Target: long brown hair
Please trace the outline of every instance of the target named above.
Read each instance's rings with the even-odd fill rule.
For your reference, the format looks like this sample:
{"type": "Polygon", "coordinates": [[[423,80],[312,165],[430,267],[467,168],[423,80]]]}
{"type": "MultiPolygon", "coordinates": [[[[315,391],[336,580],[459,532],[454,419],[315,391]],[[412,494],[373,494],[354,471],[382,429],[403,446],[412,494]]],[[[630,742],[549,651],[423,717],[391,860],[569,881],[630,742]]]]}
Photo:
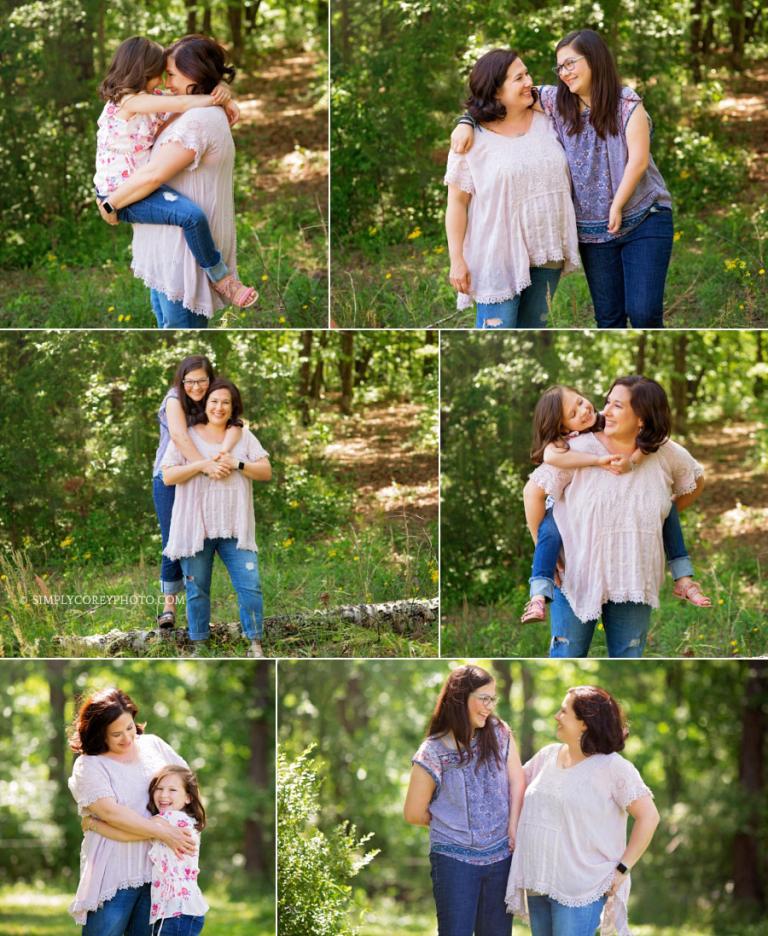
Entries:
{"type": "MultiPolygon", "coordinates": [[[[468,664],[454,669],[443,686],[432,714],[427,732],[428,736],[441,736],[452,732],[461,762],[472,759],[471,742],[474,731],[469,721],[468,708],[468,698],[471,693],[493,681],[492,675],[478,665],[468,664]]],[[[498,724],[508,731],[507,726],[494,715],[489,715],[483,728],[477,729],[478,745],[477,767],[492,756],[498,765],[502,764],[495,729],[498,724]]]]}
{"type": "Polygon", "coordinates": [[[475,64],[469,76],[469,85],[470,93],[465,102],[467,110],[476,122],[491,122],[503,119],[506,115],[506,109],[496,96],[505,81],[509,67],[519,58],[518,52],[510,49],[494,49],[483,55],[475,64]]]}
{"type": "MultiPolygon", "coordinates": [[[[620,130],[618,109],[621,96],[621,82],[616,65],[610,50],[599,34],[591,29],[581,29],[569,33],[556,45],[556,52],[568,45],[584,56],[591,70],[590,121],[599,137],[604,140],[607,135],[617,136],[620,130]]],[[[556,106],[567,127],[570,137],[582,131],[582,115],[579,109],[579,99],[560,78],[557,87],[556,106]]]]}
{"type": "Polygon", "coordinates": [[[195,820],[195,827],[200,833],[206,826],[206,814],[201,801],[197,779],[193,772],[187,768],[180,765],[166,765],[157,772],[151,779],[148,792],[149,799],[148,808],[152,815],[157,815],[159,811],[154,802],[154,793],[158,785],[163,778],[171,774],[177,774],[183,783],[186,795],[190,798],[190,802],[184,806],[182,811],[195,820]]]}
{"type": "Polygon", "coordinates": [[[207,418],[205,414],[205,402],[207,394],[198,402],[188,396],[183,385],[184,379],[189,372],[200,369],[205,371],[209,381],[209,389],[215,378],[214,368],[210,360],[205,355],[190,355],[182,360],[177,367],[173,381],[173,386],[177,392],[178,398],[184,412],[187,425],[190,426],[206,422],[207,418]]]}
{"type": "Polygon", "coordinates": [[[671,411],[667,395],[662,386],[654,380],[638,375],[631,375],[615,379],[608,394],[617,386],[627,387],[630,392],[630,404],[633,411],[643,424],[636,438],[637,448],[645,454],[654,453],[668,440],[671,432],[671,411]]]}
{"type": "Polygon", "coordinates": [[[144,92],[149,80],[160,77],[165,69],[166,53],[161,44],[137,35],[126,40],[119,46],[111,63],[107,74],[100,86],[99,91],[101,98],[117,105],[126,94],[144,92]]]}
{"type": "Polygon", "coordinates": [[[226,64],[228,54],[225,48],[210,37],[198,34],[192,34],[183,37],[166,49],[166,55],[173,58],[177,70],[193,82],[186,88],[186,94],[210,94],[221,80],[230,83],[235,79],[235,68],[226,64]]]}
{"type": "Polygon", "coordinates": [[[129,695],[114,686],[92,693],[81,705],[75,718],[70,735],[70,748],[78,754],[97,755],[105,753],[108,749],[106,741],[106,733],[109,726],[123,714],[129,713],[136,724],[137,736],[143,733],[144,725],[136,722],[138,709],[129,695]]]}
{"type": "Polygon", "coordinates": [[[618,702],[610,693],[599,687],[587,685],[570,688],[567,693],[570,698],[575,716],[587,725],[587,730],[582,733],[580,741],[581,750],[586,755],[597,753],[609,754],[623,750],[628,732],[624,715],[618,702]]]}
{"type": "MultiPolygon", "coordinates": [[[[536,405],[533,416],[533,435],[531,451],[531,460],[536,464],[542,464],[545,447],[554,442],[559,442],[565,450],[569,450],[569,446],[563,437],[565,433],[563,425],[563,391],[568,390],[582,397],[587,397],[578,390],[572,387],[563,385],[555,385],[545,390],[536,405]]],[[[604,419],[597,411],[594,425],[584,432],[593,432],[600,431],[604,426],[604,419]]]]}

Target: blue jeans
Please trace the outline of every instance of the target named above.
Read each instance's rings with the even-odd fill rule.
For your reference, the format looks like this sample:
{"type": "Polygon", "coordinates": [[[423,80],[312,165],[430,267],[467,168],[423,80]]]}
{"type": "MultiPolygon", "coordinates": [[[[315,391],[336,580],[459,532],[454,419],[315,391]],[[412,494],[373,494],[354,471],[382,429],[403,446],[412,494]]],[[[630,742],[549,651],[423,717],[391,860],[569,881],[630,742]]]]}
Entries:
{"type": "Polygon", "coordinates": [[[192,916],[184,914],[179,916],[171,917],[156,921],[152,930],[152,936],[186,936],[197,936],[202,931],[205,920],[205,916],[192,916]]]}
{"type": "Polygon", "coordinates": [[[475,328],[538,328],[545,326],[550,305],[558,284],[561,273],[560,269],[530,267],[531,285],[513,298],[500,303],[477,304],[475,328]],[[488,320],[495,321],[497,318],[501,324],[488,324],[488,320]]]}
{"type": "Polygon", "coordinates": [[[118,220],[130,223],[160,224],[181,227],[186,243],[198,264],[203,268],[211,280],[215,282],[227,275],[228,269],[215,245],[206,215],[197,204],[185,196],[166,185],[161,185],[158,189],[142,199],[117,211],[118,220]]]}
{"type": "MultiPolygon", "coordinates": [[[[609,658],[637,658],[642,656],[647,636],[652,608],[648,605],[629,602],[608,602],[601,607],[609,658]]],[[[587,657],[597,620],[582,622],[573,612],[570,605],[560,589],[556,588],[551,607],[551,641],[549,654],[551,658],[587,657]]]]}
{"type": "Polygon", "coordinates": [[[532,936],[594,936],[607,896],[602,896],[592,903],[582,907],[568,907],[547,896],[541,895],[528,895],[527,899],[532,936]]]}
{"type": "Polygon", "coordinates": [[[673,219],[671,209],[654,206],[644,221],[630,232],[607,243],[579,245],[581,259],[593,302],[597,326],[601,328],[627,328],[627,318],[633,328],[663,328],[663,302],[665,281],[673,244],[673,219]]]}
{"type": "Polygon", "coordinates": [[[208,639],[210,632],[210,592],[214,555],[218,552],[228,572],[238,598],[240,621],[246,636],[252,640],[261,640],[263,629],[263,607],[257,555],[254,551],[238,549],[236,538],[206,538],[202,550],[193,556],[181,559],[186,589],[189,636],[192,641],[208,639]]]}
{"type": "Polygon", "coordinates": [[[164,294],[152,288],[150,292],[152,308],[159,328],[208,328],[209,320],[205,315],[193,312],[185,307],[181,300],[171,300],[164,294]]]}
{"type": "MultiPolygon", "coordinates": [[[[530,581],[530,596],[543,595],[551,601],[553,597],[556,564],[562,547],[562,541],[550,507],[545,513],[538,530],[537,541],[534,551],[532,574],[530,581]]],[[[678,511],[673,503],[671,509],[664,523],[662,529],[663,544],[671,576],[676,580],[684,576],[693,576],[693,567],[686,548],[678,511]]]]}
{"type": "Polygon", "coordinates": [[[511,857],[489,865],[473,865],[442,854],[431,853],[430,857],[433,891],[437,912],[438,936],[510,936],[512,929],[512,916],[506,912],[505,897],[511,857]]]}
{"type": "Polygon", "coordinates": [[[147,883],[142,886],[120,889],[113,898],[105,902],[102,907],[87,914],[86,922],[82,930],[82,936],[150,936],[150,926],[149,922],[151,901],[151,885],[147,883]]]}
{"type": "MultiPolygon", "coordinates": [[[[161,544],[163,551],[167,545],[170,529],[171,519],[175,496],[175,485],[166,486],[161,476],[156,476],[152,478],[153,486],[153,498],[161,533],[161,544]]],[[[179,560],[172,560],[162,554],[160,578],[161,590],[163,594],[178,594],[183,588],[183,582],[182,569],[179,560]]]]}

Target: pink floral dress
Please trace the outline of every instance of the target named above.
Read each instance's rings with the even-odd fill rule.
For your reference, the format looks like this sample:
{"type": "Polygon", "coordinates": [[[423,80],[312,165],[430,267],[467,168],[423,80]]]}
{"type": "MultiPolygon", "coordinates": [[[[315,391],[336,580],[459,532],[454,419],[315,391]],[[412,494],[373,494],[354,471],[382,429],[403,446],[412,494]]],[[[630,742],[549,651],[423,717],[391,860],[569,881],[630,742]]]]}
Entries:
{"type": "Polygon", "coordinates": [[[195,839],[196,851],[195,855],[185,855],[180,858],[166,845],[156,839],[150,848],[149,857],[152,867],[152,900],[150,914],[150,924],[154,924],[157,920],[184,915],[189,916],[203,916],[210,909],[197,885],[200,836],[195,827],[194,819],[182,811],[169,810],[161,814],[164,819],[176,827],[188,830],[195,839]]]}
{"type": "Polygon", "coordinates": [[[165,113],[136,114],[126,120],[117,116],[121,105],[107,102],[98,121],[95,185],[98,196],[107,197],[149,160],[150,152],[159,130],[170,115],[165,113]]]}

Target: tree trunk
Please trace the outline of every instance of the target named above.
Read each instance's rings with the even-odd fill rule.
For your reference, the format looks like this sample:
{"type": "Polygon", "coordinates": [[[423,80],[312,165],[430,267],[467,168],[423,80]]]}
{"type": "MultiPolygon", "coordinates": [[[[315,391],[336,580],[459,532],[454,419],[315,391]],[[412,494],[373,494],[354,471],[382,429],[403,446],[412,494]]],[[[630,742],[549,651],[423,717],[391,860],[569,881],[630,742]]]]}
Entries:
{"type": "Polygon", "coordinates": [[[673,427],[675,434],[685,436],[687,431],[687,384],[686,380],[687,370],[687,332],[681,331],[675,335],[673,350],[673,371],[671,381],[673,417],[673,427]]]}
{"type": "MultiPolygon", "coordinates": [[[[754,332],[756,343],[756,363],[760,366],[764,363],[763,342],[763,330],[758,330],[754,332]]],[[[759,368],[754,383],[754,394],[757,400],[762,399],[765,388],[765,380],[762,375],[759,368]]]]}
{"type": "Polygon", "coordinates": [[[702,56],[706,57],[715,43],[715,28],[714,17],[711,13],[708,17],[702,38],[702,56]]]}
{"type": "Polygon", "coordinates": [[[252,0],[245,9],[246,27],[246,32],[249,36],[255,31],[257,22],[259,9],[261,4],[261,0],[252,0]]]}
{"type": "Polygon", "coordinates": [[[646,361],[647,333],[644,331],[640,331],[638,338],[638,343],[636,353],[636,362],[635,373],[639,375],[643,375],[645,371],[646,361]]]}
{"type": "Polygon", "coordinates": [[[188,35],[197,33],[197,0],[185,0],[185,4],[187,11],[186,28],[186,32],[188,35]]]}
{"type": "Polygon", "coordinates": [[[311,378],[311,359],[313,336],[312,330],[306,330],[302,332],[302,349],[299,382],[299,396],[302,425],[306,427],[311,424],[310,382],[311,378]]]}
{"type": "Polygon", "coordinates": [[[212,13],[210,0],[204,0],[204,8],[202,28],[202,33],[209,36],[212,34],[212,13]]]}
{"type": "Polygon", "coordinates": [[[729,7],[728,25],[731,41],[731,52],[730,56],[732,67],[738,71],[743,71],[743,64],[745,40],[745,27],[744,4],[743,0],[730,0],[729,7]]]}
{"type": "MultiPolygon", "coordinates": [[[[378,604],[340,606],[332,609],[264,618],[265,642],[302,634],[307,629],[324,624],[345,623],[376,630],[377,635],[394,632],[402,636],[422,638],[434,631],[439,607],[438,599],[412,599],[378,604]]],[[[157,630],[140,630],[122,631],[115,629],[107,633],[84,636],[54,636],[54,644],[73,656],[83,652],[96,649],[107,655],[147,656],[159,641],[157,630]]],[[[242,655],[244,640],[239,623],[211,623],[212,645],[234,655],[242,655]]],[[[193,648],[185,630],[178,629],[173,636],[180,655],[189,654],[193,648]]]]}
{"type": "Polygon", "coordinates": [[[238,65],[242,62],[244,50],[244,43],[242,27],[243,17],[243,5],[242,0],[228,0],[227,7],[227,16],[230,30],[231,42],[231,52],[233,61],[238,65]]]}
{"type": "Polygon", "coordinates": [[[689,51],[691,63],[691,70],[694,83],[699,84],[702,79],[701,42],[702,36],[702,0],[692,0],[690,19],[691,17],[689,51]]]}
{"type": "Polygon", "coordinates": [[[321,331],[317,360],[312,376],[310,387],[310,393],[312,401],[319,401],[325,385],[324,376],[324,349],[328,346],[329,334],[327,331],[321,331]]]}
{"type": "MultiPolygon", "coordinates": [[[[678,747],[674,744],[664,745],[664,773],[666,781],[666,791],[669,802],[673,807],[678,801],[684,788],[679,764],[678,747]]],[[[683,704],[683,674],[682,669],[678,664],[667,667],[665,674],[666,690],[666,697],[669,701],[668,708],[672,711],[679,710],[683,704]]]]}
{"type": "Polygon", "coordinates": [[[351,415],[352,411],[354,388],[353,376],[354,354],[354,331],[341,331],[341,352],[338,366],[339,370],[341,386],[341,396],[339,404],[341,412],[345,415],[351,415]]]}
{"type": "Polygon", "coordinates": [[[533,719],[534,715],[533,704],[535,688],[533,671],[527,662],[523,661],[521,665],[521,677],[523,692],[523,709],[519,733],[520,756],[523,764],[534,755],[533,744],[534,735],[533,728],[533,719]]]}
{"type": "MultiPolygon", "coordinates": [[[[510,711],[513,680],[511,670],[511,661],[507,659],[494,660],[494,672],[496,676],[497,694],[500,705],[508,712],[510,711]]],[[[506,713],[503,717],[508,719],[506,713]]]]}
{"type": "Polygon", "coordinates": [[[49,750],[48,767],[50,780],[55,784],[53,808],[53,818],[56,825],[63,831],[64,839],[61,852],[67,856],[78,852],[81,839],[79,824],[74,819],[75,813],[72,807],[72,801],[68,786],[66,723],[65,707],[66,703],[65,680],[65,671],[70,665],[61,659],[50,659],[45,661],[45,669],[49,687],[49,750]]]}
{"type": "MultiPolygon", "coordinates": [[[[269,665],[257,664],[254,668],[252,690],[253,715],[249,724],[250,754],[248,773],[251,785],[260,797],[265,796],[270,786],[268,762],[270,755],[270,728],[264,713],[270,710],[271,673],[269,665]]],[[[254,878],[271,873],[274,863],[270,858],[262,824],[254,818],[250,817],[246,819],[244,830],[244,851],[246,871],[254,878]]]]}

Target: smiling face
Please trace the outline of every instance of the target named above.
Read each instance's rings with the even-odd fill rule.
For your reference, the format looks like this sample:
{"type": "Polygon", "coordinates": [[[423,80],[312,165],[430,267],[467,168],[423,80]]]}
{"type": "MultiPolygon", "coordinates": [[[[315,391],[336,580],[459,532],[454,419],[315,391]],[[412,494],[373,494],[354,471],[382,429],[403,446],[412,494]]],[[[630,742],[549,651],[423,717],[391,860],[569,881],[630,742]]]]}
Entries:
{"type": "Polygon", "coordinates": [[[562,426],[568,432],[582,432],[594,426],[597,417],[594,407],[589,400],[567,388],[563,388],[562,395],[562,426]]]}
{"type": "Polygon", "coordinates": [[[188,89],[195,84],[194,80],[177,70],[175,61],[173,57],[169,55],[166,65],[166,69],[165,88],[175,94],[185,94],[189,93],[188,89]]]}
{"type": "Polygon", "coordinates": [[[158,76],[147,81],[146,89],[145,89],[147,93],[151,93],[161,86],[162,80],[162,76],[158,76]]]}
{"type": "Polygon", "coordinates": [[[474,691],[467,698],[467,708],[469,720],[473,731],[483,728],[492,713],[496,703],[496,682],[492,680],[474,691]]]}
{"type": "Polygon", "coordinates": [[[231,416],[232,410],[232,398],[229,390],[225,388],[220,388],[211,392],[206,402],[206,413],[209,423],[216,426],[226,425],[231,416]]]}
{"type": "Polygon", "coordinates": [[[191,801],[182,778],[179,774],[169,772],[158,781],[153,792],[153,802],[159,813],[171,810],[182,811],[191,801]]]}
{"type": "Polygon", "coordinates": [[[509,111],[519,111],[521,107],[526,108],[530,106],[533,100],[532,86],[533,82],[522,60],[518,58],[511,63],[507,70],[506,76],[496,95],[500,103],[509,111]]]}
{"type": "Polygon", "coordinates": [[[206,395],[210,381],[206,372],[203,368],[197,368],[187,372],[184,376],[182,381],[184,390],[188,397],[196,402],[200,402],[206,395]]]}
{"type": "Polygon", "coordinates": [[[644,422],[636,415],[631,405],[631,391],[629,387],[622,385],[616,385],[610,392],[604,409],[605,421],[605,435],[620,441],[627,441],[636,438],[644,422]]]}
{"type": "Polygon", "coordinates": [[[559,79],[564,82],[571,92],[582,97],[589,95],[592,83],[592,72],[586,57],[572,46],[568,45],[559,49],[556,54],[558,66],[567,66],[559,71],[559,79]]]}
{"type": "Polygon", "coordinates": [[[566,693],[560,708],[555,715],[555,719],[557,724],[556,734],[559,740],[566,744],[575,744],[579,743],[582,735],[587,729],[586,723],[578,718],[573,711],[572,698],[570,693],[566,693]]]}
{"type": "Polygon", "coordinates": [[[105,741],[108,753],[118,755],[127,755],[133,750],[137,733],[136,725],[131,714],[127,712],[121,715],[107,726],[105,734],[105,741]]]}

